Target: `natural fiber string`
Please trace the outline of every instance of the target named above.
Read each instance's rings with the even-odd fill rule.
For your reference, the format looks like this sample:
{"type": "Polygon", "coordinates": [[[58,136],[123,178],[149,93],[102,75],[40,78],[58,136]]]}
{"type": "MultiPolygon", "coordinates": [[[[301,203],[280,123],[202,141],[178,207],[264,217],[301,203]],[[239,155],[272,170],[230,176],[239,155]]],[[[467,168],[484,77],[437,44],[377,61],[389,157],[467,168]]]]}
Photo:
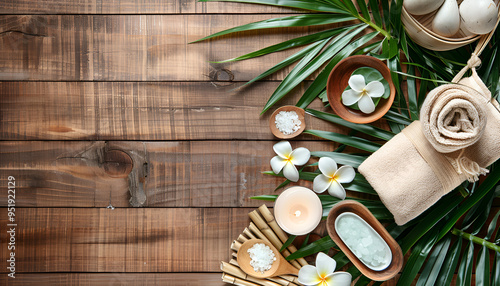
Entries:
{"type": "Polygon", "coordinates": [[[462,149],[458,157],[452,161],[452,165],[456,168],[458,173],[461,174],[465,173],[469,182],[474,182],[478,180],[480,175],[485,175],[490,172],[488,171],[490,170],[480,167],[478,163],[469,159],[469,158],[463,156],[465,149],[462,149]]]}
{"type": "Polygon", "coordinates": [[[468,61],[466,66],[453,78],[452,83],[458,83],[462,78],[465,73],[470,69],[472,69],[480,65],[481,63],[481,61],[475,51],[474,53],[472,53],[471,57],[468,61]]]}

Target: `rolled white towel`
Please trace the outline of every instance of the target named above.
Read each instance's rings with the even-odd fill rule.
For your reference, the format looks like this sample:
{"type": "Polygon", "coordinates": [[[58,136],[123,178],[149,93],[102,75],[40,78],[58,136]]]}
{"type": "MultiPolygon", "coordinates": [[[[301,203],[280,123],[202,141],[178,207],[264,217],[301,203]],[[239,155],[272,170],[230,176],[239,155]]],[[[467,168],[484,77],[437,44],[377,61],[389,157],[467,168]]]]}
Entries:
{"type": "Polygon", "coordinates": [[[449,153],[463,149],[477,142],[481,137],[486,125],[487,115],[484,97],[477,91],[467,86],[456,84],[446,84],[433,89],[427,96],[420,113],[420,119],[424,135],[437,151],[443,153],[449,153]]]}

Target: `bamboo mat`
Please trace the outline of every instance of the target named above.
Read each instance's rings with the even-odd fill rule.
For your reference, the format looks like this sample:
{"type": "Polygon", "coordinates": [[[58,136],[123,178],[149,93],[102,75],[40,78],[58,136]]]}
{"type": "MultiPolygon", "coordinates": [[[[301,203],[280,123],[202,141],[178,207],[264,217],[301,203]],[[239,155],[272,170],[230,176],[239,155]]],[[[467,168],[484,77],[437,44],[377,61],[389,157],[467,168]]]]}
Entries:
{"type": "MultiPolygon", "coordinates": [[[[260,208],[249,213],[249,216],[252,221],[248,227],[244,229],[242,234],[231,244],[232,256],[230,262],[221,262],[222,278],[223,281],[234,285],[247,286],[289,286],[302,285],[297,281],[297,277],[292,275],[285,275],[263,279],[256,278],[248,275],[241,270],[236,260],[237,252],[244,242],[250,239],[261,239],[270,243],[277,249],[281,249],[283,245],[287,240],[288,236],[278,225],[269,209],[263,204],[260,208]]],[[[304,258],[298,258],[300,259],[288,261],[295,267],[299,269],[303,266],[308,264],[304,258]]],[[[284,257],[286,257],[298,250],[294,245],[291,245],[281,252],[284,257]]]]}

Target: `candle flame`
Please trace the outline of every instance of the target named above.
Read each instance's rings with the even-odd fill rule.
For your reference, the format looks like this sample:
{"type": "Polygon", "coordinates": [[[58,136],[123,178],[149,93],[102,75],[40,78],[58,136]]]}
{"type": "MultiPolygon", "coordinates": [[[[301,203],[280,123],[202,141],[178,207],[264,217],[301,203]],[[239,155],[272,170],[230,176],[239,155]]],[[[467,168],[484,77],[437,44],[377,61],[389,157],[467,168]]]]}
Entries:
{"type": "Polygon", "coordinates": [[[296,210],[298,211],[294,211],[296,212],[294,213],[296,217],[299,217],[301,215],[301,211],[300,210],[296,210]]]}

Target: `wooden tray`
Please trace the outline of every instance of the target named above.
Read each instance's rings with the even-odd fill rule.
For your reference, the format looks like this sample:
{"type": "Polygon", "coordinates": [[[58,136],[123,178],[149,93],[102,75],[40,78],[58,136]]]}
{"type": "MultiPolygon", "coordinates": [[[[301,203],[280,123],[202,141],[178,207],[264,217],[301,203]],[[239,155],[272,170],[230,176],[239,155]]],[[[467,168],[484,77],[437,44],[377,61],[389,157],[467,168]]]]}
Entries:
{"type": "Polygon", "coordinates": [[[401,249],[397,242],[392,237],[382,225],[363,204],[351,200],[347,200],[338,203],[331,209],[327,219],[327,229],[331,238],[348,258],[362,274],[371,279],[377,281],[385,281],[394,277],[401,269],[403,265],[403,254],[401,249]],[[343,212],[351,212],[356,214],[368,223],[385,241],[389,247],[392,253],[392,260],[389,266],[385,269],[381,271],[376,271],[369,268],[355,256],[339,236],[335,229],[335,220],[343,212]]]}

